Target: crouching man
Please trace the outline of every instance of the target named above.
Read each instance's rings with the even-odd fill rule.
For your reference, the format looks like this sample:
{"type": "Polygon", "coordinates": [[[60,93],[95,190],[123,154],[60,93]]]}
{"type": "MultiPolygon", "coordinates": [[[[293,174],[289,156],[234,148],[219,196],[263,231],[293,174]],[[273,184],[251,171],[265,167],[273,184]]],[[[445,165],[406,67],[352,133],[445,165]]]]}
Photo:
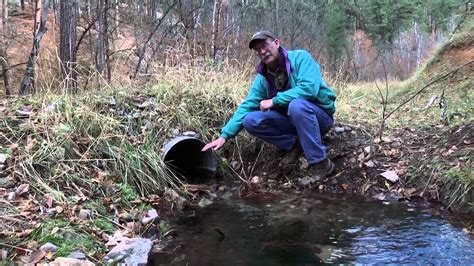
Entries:
{"type": "Polygon", "coordinates": [[[303,151],[309,164],[312,178],[319,180],[333,173],[336,167],[326,155],[326,148],[322,142],[322,136],[329,131],[333,124],[333,118],[336,96],[333,90],[325,84],[321,76],[320,68],[309,52],[302,50],[287,51],[280,44],[280,40],[272,33],[268,31],[259,31],[253,35],[249,43],[249,48],[253,50],[261,61],[257,68],[257,74],[246,98],[222,130],[219,138],[207,144],[202,150],[212,149],[216,150],[223,146],[227,140],[237,135],[243,127],[249,133],[288,152],[287,158],[296,159],[303,151]]]}

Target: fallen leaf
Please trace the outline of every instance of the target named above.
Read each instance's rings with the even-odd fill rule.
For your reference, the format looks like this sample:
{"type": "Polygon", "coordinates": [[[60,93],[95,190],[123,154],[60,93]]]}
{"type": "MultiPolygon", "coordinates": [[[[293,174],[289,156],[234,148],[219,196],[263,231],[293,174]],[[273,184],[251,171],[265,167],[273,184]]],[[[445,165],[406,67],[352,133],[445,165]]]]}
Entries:
{"type": "Polygon", "coordinates": [[[407,197],[411,197],[416,192],[416,188],[411,188],[403,190],[403,194],[407,197]]]}
{"type": "Polygon", "coordinates": [[[344,190],[347,190],[349,187],[349,185],[345,183],[344,183],[341,185],[344,190]]]}
{"type": "Polygon", "coordinates": [[[49,234],[53,235],[59,231],[59,227],[54,227],[51,231],[51,233],[49,234]]]}
{"type": "Polygon", "coordinates": [[[16,195],[19,196],[27,192],[28,192],[29,186],[29,184],[20,184],[22,185],[18,186],[15,192],[16,195]]]}
{"type": "Polygon", "coordinates": [[[22,258],[22,261],[28,264],[35,264],[42,260],[45,256],[46,255],[46,251],[42,250],[35,250],[37,251],[33,251],[29,256],[22,258]]]}
{"type": "Polygon", "coordinates": [[[370,167],[371,168],[375,166],[374,162],[371,160],[368,161],[363,164],[367,167],[370,167]]]}
{"type": "Polygon", "coordinates": [[[64,208],[60,206],[56,206],[55,208],[58,214],[62,213],[64,210],[64,208]]]}
{"type": "Polygon", "coordinates": [[[38,141],[34,138],[29,137],[28,136],[26,145],[25,147],[27,151],[29,151],[34,147],[37,142],[38,141]]]}
{"type": "Polygon", "coordinates": [[[46,195],[45,198],[45,203],[48,208],[51,208],[52,207],[53,199],[50,195],[46,195]]]}
{"type": "Polygon", "coordinates": [[[4,249],[1,249],[0,252],[0,260],[6,260],[8,256],[8,251],[4,249]]]}
{"type": "Polygon", "coordinates": [[[449,155],[453,153],[457,150],[459,149],[457,147],[453,145],[450,149],[445,152],[442,153],[443,156],[445,156],[449,155]]]}
{"type": "Polygon", "coordinates": [[[22,230],[22,231],[15,234],[18,238],[22,238],[30,235],[33,231],[33,229],[25,229],[27,230],[22,230]]]}
{"type": "Polygon", "coordinates": [[[392,182],[393,183],[397,182],[399,179],[399,178],[396,172],[392,170],[388,170],[390,171],[387,171],[383,173],[380,174],[386,179],[392,182]]]}

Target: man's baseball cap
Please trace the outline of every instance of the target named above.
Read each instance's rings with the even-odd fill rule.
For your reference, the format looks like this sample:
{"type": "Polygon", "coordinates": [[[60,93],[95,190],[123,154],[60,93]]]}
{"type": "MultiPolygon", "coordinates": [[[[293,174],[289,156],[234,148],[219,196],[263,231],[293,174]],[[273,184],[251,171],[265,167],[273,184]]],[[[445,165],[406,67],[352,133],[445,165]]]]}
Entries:
{"type": "Polygon", "coordinates": [[[276,38],[274,34],[272,32],[263,30],[264,31],[259,31],[254,34],[251,39],[249,43],[249,48],[252,49],[256,41],[260,40],[264,40],[268,38],[275,40],[276,38]]]}

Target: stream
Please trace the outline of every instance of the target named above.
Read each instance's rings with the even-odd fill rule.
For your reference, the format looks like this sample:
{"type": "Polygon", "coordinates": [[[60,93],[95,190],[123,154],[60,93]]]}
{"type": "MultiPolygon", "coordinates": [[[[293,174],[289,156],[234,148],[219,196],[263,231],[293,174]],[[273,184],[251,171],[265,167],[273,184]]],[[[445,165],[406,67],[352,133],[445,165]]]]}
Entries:
{"type": "Polygon", "coordinates": [[[474,236],[465,232],[461,226],[417,206],[401,202],[382,202],[369,200],[354,196],[313,194],[309,196],[284,194],[271,200],[244,200],[233,197],[217,200],[210,205],[203,208],[195,207],[182,213],[167,214],[171,226],[177,230],[177,234],[165,251],[154,255],[151,260],[151,264],[160,265],[305,265],[352,263],[363,264],[385,263],[402,264],[453,264],[472,265],[474,261],[474,236]]]}

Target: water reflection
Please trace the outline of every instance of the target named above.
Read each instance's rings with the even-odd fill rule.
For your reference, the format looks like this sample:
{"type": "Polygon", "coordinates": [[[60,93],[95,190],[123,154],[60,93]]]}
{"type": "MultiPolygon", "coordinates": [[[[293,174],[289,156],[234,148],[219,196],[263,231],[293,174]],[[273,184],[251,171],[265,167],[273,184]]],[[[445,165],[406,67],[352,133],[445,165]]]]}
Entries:
{"type": "Polygon", "coordinates": [[[440,218],[419,210],[415,210],[402,203],[383,204],[378,202],[369,202],[359,198],[336,198],[314,195],[310,197],[297,197],[269,202],[245,202],[235,199],[215,203],[203,209],[197,209],[186,212],[187,217],[178,216],[170,221],[178,230],[178,236],[169,249],[181,247],[166,257],[162,252],[154,257],[154,264],[199,265],[311,265],[327,263],[361,263],[365,264],[382,263],[457,263],[464,264],[474,262],[474,238],[465,233],[459,228],[440,218]]]}

